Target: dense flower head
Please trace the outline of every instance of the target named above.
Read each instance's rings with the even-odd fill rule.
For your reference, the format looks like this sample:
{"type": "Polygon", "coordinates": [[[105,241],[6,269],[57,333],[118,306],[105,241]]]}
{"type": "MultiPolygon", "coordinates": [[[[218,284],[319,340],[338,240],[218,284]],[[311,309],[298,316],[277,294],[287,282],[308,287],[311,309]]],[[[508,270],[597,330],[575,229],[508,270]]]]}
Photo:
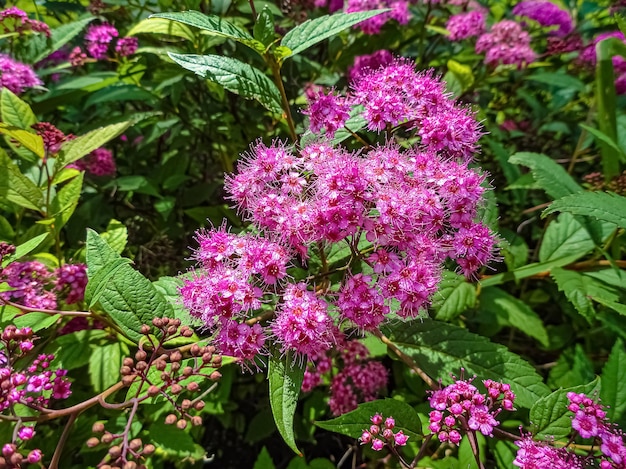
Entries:
{"type": "Polygon", "coordinates": [[[383,26],[390,20],[394,20],[403,25],[408,23],[410,16],[408,0],[348,0],[345,10],[347,13],[373,10],[378,9],[390,9],[390,11],[380,14],[359,23],[357,27],[365,33],[370,35],[379,34],[383,26]]]}
{"type": "Polygon", "coordinates": [[[454,378],[454,383],[442,389],[434,391],[429,398],[431,408],[429,429],[435,434],[442,443],[448,441],[453,444],[459,444],[462,438],[462,434],[471,431],[478,431],[486,436],[493,436],[493,429],[500,424],[496,418],[502,409],[510,411],[515,410],[513,406],[515,395],[510,389],[510,385],[489,380],[484,380],[483,383],[487,390],[486,395],[480,393],[476,387],[472,384],[473,378],[466,380],[454,378]]]}
{"type": "Polygon", "coordinates": [[[533,441],[529,435],[522,439],[515,442],[519,449],[513,462],[514,465],[523,469],[542,469],[546,468],[555,469],[580,469],[584,468],[582,458],[568,451],[564,448],[555,448],[545,443],[533,441]]]}
{"type": "Polygon", "coordinates": [[[383,49],[384,50],[378,50],[371,54],[356,56],[353,64],[348,70],[348,77],[352,82],[361,76],[379,68],[390,64],[395,60],[391,52],[383,49]]]}
{"type": "Polygon", "coordinates": [[[98,60],[106,58],[109,46],[113,39],[118,37],[119,33],[115,27],[107,23],[99,25],[94,25],[90,26],[85,36],[85,47],[90,56],[98,60]]]}
{"type": "Polygon", "coordinates": [[[111,176],[116,174],[116,165],[113,152],[105,148],[101,147],[93,151],[86,156],[68,166],[69,167],[84,171],[95,176],[111,176]]]}
{"type": "Polygon", "coordinates": [[[75,136],[71,134],[66,135],[52,124],[48,122],[39,122],[31,126],[35,131],[39,135],[42,137],[45,149],[48,155],[53,155],[59,152],[64,142],[74,139],[75,136]]]}
{"type": "Polygon", "coordinates": [[[124,37],[119,39],[116,44],[115,50],[118,55],[122,57],[126,57],[134,54],[138,47],[138,39],[135,37],[129,36],[131,37],[124,37]]]}
{"type": "Polygon", "coordinates": [[[45,265],[37,261],[28,261],[26,262],[12,262],[0,272],[0,281],[6,282],[12,290],[0,292],[0,298],[12,301],[31,308],[55,309],[57,305],[56,295],[51,291],[47,289],[53,280],[53,275],[45,265]]]}
{"type": "Polygon", "coordinates": [[[405,446],[409,437],[400,430],[394,432],[395,424],[395,419],[390,416],[385,418],[380,414],[376,414],[370,418],[373,425],[366,429],[364,429],[360,439],[362,445],[371,443],[372,447],[375,451],[379,451],[383,449],[385,445],[394,446],[405,446]]]}
{"type": "Polygon", "coordinates": [[[572,31],[574,27],[571,15],[568,11],[562,9],[557,5],[547,0],[527,0],[516,4],[512,11],[514,15],[522,16],[535,21],[544,27],[558,26],[558,28],[552,29],[549,34],[563,37],[567,35],[572,31]]]}
{"type": "Polygon", "coordinates": [[[523,30],[521,25],[515,21],[507,20],[502,20],[492,26],[490,31],[481,35],[478,39],[475,48],[477,53],[485,53],[485,63],[489,65],[506,64],[513,64],[519,67],[526,65],[534,61],[537,56],[530,46],[531,39],[529,33],[523,30]]]}
{"type": "Polygon", "coordinates": [[[485,32],[486,12],[482,10],[474,10],[468,12],[452,15],[446,24],[446,28],[449,32],[449,39],[453,41],[459,41],[461,40],[479,36],[485,32]]]}
{"type": "Polygon", "coordinates": [[[336,131],[342,127],[349,117],[350,106],[346,102],[345,98],[337,96],[331,92],[327,94],[321,92],[314,95],[309,101],[309,108],[303,113],[309,116],[311,132],[318,133],[323,129],[329,138],[333,138],[336,131]]]}
{"type": "Polygon", "coordinates": [[[50,38],[50,31],[49,27],[46,23],[28,18],[28,16],[25,12],[14,6],[1,11],[0,12],[0,24],[2,27],[4,33],[16,32],[21,35],[29,31],[46,34],[45,35],[50,38]]]}
{"type": "Polygon", "coordinates": [[[75,47],[70,53],[69,58],[70,63],[72,67],[79,67],[85,64],[88,58],[85,52],[79,47],[75,47]]]}
{"type": "Polygon", "coordinates": [[[19,95],[27,89],[42,85],[43,83],[31,67],[28,65],[15,60],[5,54],[0,54],[0,88],[7,88],[12,92],[19,95]]]}
{"type": "Polygon", "coordinates": [[[87,280],[86,264],[65,264],[55,270],[56,281],[55,286],[55,290],[60,291],[66,291],[65,301],[67,305],[83,301],[87,280]]]}

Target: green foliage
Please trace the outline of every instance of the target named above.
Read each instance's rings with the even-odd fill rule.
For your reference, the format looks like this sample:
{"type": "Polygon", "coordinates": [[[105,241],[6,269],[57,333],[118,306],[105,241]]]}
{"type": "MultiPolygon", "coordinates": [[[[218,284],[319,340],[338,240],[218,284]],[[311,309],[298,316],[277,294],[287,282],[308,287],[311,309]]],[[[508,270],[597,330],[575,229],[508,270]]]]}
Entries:
{"type": "Polygon", "coordinates": [[[566,212],[576,215],[584,215],[592,217],[599,220],[614,224],[622,228],[626,228],[626,198],[615,194],[600,192],[584,192],[570,195],[559,199],[554,202],[543,212],[543,217],[558,211],[566,212]]]}

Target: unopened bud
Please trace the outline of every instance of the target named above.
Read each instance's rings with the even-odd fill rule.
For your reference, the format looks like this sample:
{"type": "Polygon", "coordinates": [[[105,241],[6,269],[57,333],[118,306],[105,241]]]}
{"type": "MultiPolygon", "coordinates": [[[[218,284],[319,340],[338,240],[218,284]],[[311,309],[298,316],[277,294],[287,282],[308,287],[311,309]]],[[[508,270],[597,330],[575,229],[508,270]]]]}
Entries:
{"type": "Polygon", "coordinates": [[[131,367],[134,365],[134,361],[133,359],[129,357],[125,357],[123,360],[123,366],[130,367],[131,367]]]}
{"type": "Polygon", "coordinates": [[[191,424],[194,426],[199,426],[203,424],[203,420],[202,417],[198,416],[195,416],[191,418],[191,424]]]}
{"type": "Polygon", "coordinates": [[[143,371],[147,369],[148,368],[148,364],[144,361],[138,361],[135,367],[137,371],[143,371]]]}
{"type": "Polygon", "coordinates": [[[140,329],[140,333],[143,335],[149,335],[151,330],[149,326],[145,324],[143,324],[140,329]]]}
{"type": "Polygon", "coordinates": [[[176,350],[170,354],[170,361],[173,362],[178,362],[182,360],[182,355],[180,351],[176,350]]]}
{"type": "Polygon", "coordinates": [[[173,325],[172,325],[167,328],[167,334],[171,336],[172,335],[176,334],[179,328],[173,325]]]}
{"type": "Polygon", "coordinates": [[[176,415],[174,414],[170,414],[166,416],[165,420],[165,424],[171,425],[177,422],[178,419],[176,415]]]}
{"type": "Polygon", "coordinates": [[[172,372],[176,372],[180,369],[181,365],[181,363],[177,361],[171,364],[171,370],[172,372]]]}
{"type": "Polygon", "coordinates": [[[167,363],[163,360],[159,359],[160,360],[156,360],[154,363],[155,368],[159,371],[163,371],[167,367],[167,363]]]}
{"type": "Polygon", "coordinates": [[[143,350],[138,350],[135,355],[135,359],[139,361],[145,361],[147,357],[147,353],[143,350]]]}
{"type": "Polygon", "coordinates": [[[148,388],[147,393],[150,397],[153,397],[160,393],[160,389],[158,386],[152,385],[148,388]]]}
{"type": "Polygon", "coordinates": [[[95,433],[100,433],[104,432],[105,428],[104,424],[101,422],[95,422],[92,427],[92,432],[95,433]]]}
{"type": "Polygon", "coordinates": [[[215,381],[219,380],[222,376],[220,372],[218,371],[213,371],[209,377],[209,379],[215,381]]]}
{"type": "Polygon", "coordinates": [[[170,392],[175,395],[179,394],[182,392],[183,388],[180,384],[176,383],[171,386],[170,392]]]}
{"type": "Polygon", "coordinates": [[[193,368],[189,366],[186,366],[183,370],[182,372],[183,376],[187,377],[191,375],[193,372],[193,368]]]}
{"type": "Polygon", "coordinates": [[[200,355],[201,351],[201,349],[197,344],[193,344],[190,350],[190,352],[192,356],[196,356],[200,355]]]}
{"type": "Polygon", "coordinates": [[[206,364],[206,363],[210,363],[212,359],[212,354],[207,352],[202,355],[202,362],[206,364]]]}
{"type": "Polygon", "coordinates": [[[154,318],[152,321],[152,323],[155,327],[160,328],[163,326],[163,322],[161,318],[154,318]]]}
{"type": "Polygon", "coordinates": [[[188,327],[185,326],[184,328],[181,328],[181,333],[183,336],[184,337],[189,338],[193,336],[193,330],[188,327]]]}
{"type": "Polygon", "coordinates": [[[120,374],[123,376],[126,376],[131,374],[132,373],[132,369],[128,366],[122,366],[120,370],[120,374]]]}
{"type": "Polygon", "coordinates": [[[115,459],[119,457],[121,455],[122,451],[120,447],[121,446],[115,445],[110,448],[109,451],[108,450],[110,456],[115,459]]]}
{"type": "Polygon", "coordinates": [[[124,386],[130,386],[133,382],[134,381],[136,376],[134,375],[128,375],[122,377],[122,382],[124,386]]]}
{"type": "Polygon", "coordinates": [[[198,411],[202,410],[205,406],[205,402],[201,400],[194,404],[194,409],[198,411]]]}
{"type": "Polygon", "coordinates": [[[103,444],[107,444],[111,443],[114,439],[113,435],[111,433],[107,432],[102,436],[100,440],[103,444]]]}
{"type": "Polygon", "coordinates": [[[177,428],[184,430],[185,429],[187,425],[187,421],[183,419],[180,419],[176,424],[177,428]]]}
{"type": "Polygon", "coordinates": [[[191,406],[191,400],[187,399],[184,399],[181,404],[181,408],[184,410],[189,410],[191,406]]]}
{"type": "Polygon", "coordinates": [[[92,437],[87,440],[86,445],[87,447],[92,448],[98,446],[100,443],[100,439],[99,439],[96,437],[92,437]]]}
{"type": "Polygon", "coordinates": [[[21,454],[17,452],[10,456],[10,462],[16,466],[16,467],[20,467],[21,463],[22,463],[24,458],[21,454]]]}
{"type": "Polygon", "coordinates": [[[146,455],[149,455],[155,452],[155,446],[152,444],[148,444],[144,446],[142,453],[146,455]]]}
{"type": "Polygon", "coordinates": [[[213,366],[218,367],[220,367],[222,364],[222,356],[220,355],[214,355],[211,362],[213,366]]]}
{"type": "Polygon", "coordinates": [[[122,467],[122,469],[137,469],[137,465],[136,462],[132,461],[127,461],[122,467]]]}
{"type": "Polygon", "coordinates": [[[196,392],[199,388],[199,384],[196,382],[191,382],[187,384],[187,390],[191,392],[196,392]]]}
{"type": "Polygon", "coordinates": [[[135,438],[129,442],[129,448],[134,451],[140,450],[138,449],[141,448],[142,444],[142,440],[139,438],[135,438]]]}

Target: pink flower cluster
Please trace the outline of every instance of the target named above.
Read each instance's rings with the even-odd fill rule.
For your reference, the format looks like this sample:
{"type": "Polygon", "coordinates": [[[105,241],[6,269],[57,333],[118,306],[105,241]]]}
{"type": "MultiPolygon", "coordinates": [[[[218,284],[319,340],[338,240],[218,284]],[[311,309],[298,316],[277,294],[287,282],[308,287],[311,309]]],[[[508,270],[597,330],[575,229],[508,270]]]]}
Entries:
{"type": "MultiPolygon", "coordinates": [[[[615,38],[626,44],[626,39],[621,31],[613,31],[600,34],[594,38],[594,40],[582,50],[579,59],[582,63],[595,67],[597,61],[596,52],[596,46],[600,41],[611,38],[615,38]]],[[[617,94],[626,94],[626,59],[617,53],[612,59],[614,69],[614,73],[616,77],[615,82],[615,86],[617,94]]]]}
{"type": "Polygon", "coordinates": [[[0,355],[2,363],[0,367],[0,413],[18,404],[22,404],[37,408],[47,408],[51,399],[59,400],[68,398],[71,394],[70,383],[66,378],[67,370],[62,369],[50,370],[50,364],[54,359],[54,355],[41,354],[31,361],[25,370],[19,371],[14,368],[15,361],[24,356],[34,348],[32,331],[29,327],[19,329],[11,325],[5,328],[0,335],[0,355]]]}
{"type": "Polygon", "coordinates": [[[64,142],[69,140],[73,140],[75,136],[71,134],[66,135],[52,124],[48,122],[39,122],[31,126],[37,134],[41,136],[43,140],[45,150],[48,155],[54,155],[59,152],[64,142]]]}
{"type": "Polygon", "coordinates": [[[369,360],[369,350],[363,344],[356,340],[347,341],[343,336],[337,336],[337,345],[332,350],[324,353],[309,355],[309,363],[305,372],[302,389],[305,393],[320,385],[325,381],[330,381],[330,394],[329,405],[331,412],[335,415],[340,415],[356,409],[359,403],[368,402],[376,399],[387,386],[388,374],[386,369],[380,362],[369,360]],[[333,366],[338,370],[333,374],[333,366]]]}
{"type": "Polygon", "coordinates": [[[315,130],[334,131],[347,114],[342,105],[361,106],[369,128],[376,131],[402,125],[419,136],[419,143],[406,150],[391,141],[353,153],[320,136],[297,148],[278,142],[253,145],[251,153],[240,161],[237,174],[226,178],[225,189],[245,218],[266,237],[230,234],[224,228],[198,233],[199,248],[195,255],[200,267],[191,278],[186,279],[181,290],[184,305],[210,329],[217,332],[221,352],[228,350],[247,360],[260,350],[265,336],[252,319],[260,314],[264,302],[276,312],[270,331],[282,351],[293,350],[302,355],[318,354],[333,346],[336,327],[347,320],[361,329],[375,329],[392,310],[391,305],[400,304],[394,311],[404,318],[414,317],[427,307],[440,282],[442,263],[453,259],[466,276],[472,275],[494,257],[495,238],[486,226],[475,221],[484,191],[484,175],[469,166],[481,133],[472,112],[455,104],[444,92],[444,85],[429,73],[417,73],[408,62],[398,60],[387,66],[363,74],[354,85],[354,93],[339,103],[340,96],[329,95],[335,107],[333,112],[312,112],[315,130]],[[308,258],[310,245],[322,251],[337,243],[350,248],[352,260],[368,265],[368,273],[345,273],[337,294],[330,294],[328,288],[290,280],[286,270],[292,257],[308,258]],[[367,252],[360,252],[359,244],[367,243],[367,252]]]}
{"type": "Polygon", "coordinates": [[[510,385],[487,380],[482,381],[488,391],[486,395],[480,393],[476,387],[471,384],[473,379],[465,380],[455,378],[455,382],[447,387],[433,392],[429,398],[430,405],[434,410],[429,413],[430,422],[429,429],[436,434],[441,442],[448,442],[458,445],[462,438],[462,434],[471,431],[478,431],[486,436],[493,436],[493,429],[500,423],[495,419],[502,409],[512,411],[515,395],[510,389],[510,385]]]}
{"type": "Polygon", "coordinates": [[[394,433],[395,421],[391,416],[384,419],[381,414],[376,414],[370,418],[372,424],[369,429],[364,430],[360,438],[361,444],[371,444],[373,449],[376,451],[382,450],[386,445],[393,446],[405,446],[409,437],[400,430],[394,433]]]}
{"type": "MultiPolygon", "coordinates": [[[[85,48],[89,56],[97,60],[106,59],[115,38],[119,36],[118,30],[112,25],[108,23],[90,26],[85,36],[85,48]]],[[[114,51],[120,57],[126,57],[134,54],[138,47],[138,40],[134,37],[122,37],[115,42],[114,51]]],[[[73,66],[80,66],[84,64],[87,59],[87,55],[78,47],[75,47],[70,56],[70,61],[73,66]]]]}
{"type": "Polygon", "coordinates": [[[519,23],[511,20],[502,20],[492,26],[490,31],[481,35],[477,41],[475,49],[477,53],[485,53],[485,63],[489,65],[506,64],[512,64],[521,67],[527,65],[535,60],[536,56],[530,45],[531,38],[528,32],[524,31],[519,23]]]}
{"type": "Polygon", "coordinates": [[[379,9],[390,9],[390,11],[383,13],[361,22],[356,26],[366,34],[372,35],[379,34],[383,26],[391,20],[396,20],[399,24],[404,25],[408,23],[410,17],[409,6],[409,1],[405,0],[348,0],[345,10],[347,13],[354,12],[369,11],[379,9]]]}
{"type": "Polygon", "coordinates": [[[57,309],[57,293],[63,292],[66,305],[82,301],[87,281],[85,264],[66,264],[52,271],[45,265],[37,261],[28,261],[26,262],[13,262],[0,271],[0,282],[6,282],[12,290],[0,292],[0,298],[8,301],[12,301],[30,308],[57,309]]]}
{"type": "Polygon", "coordinates": [[[345,121],[349,119],[350,105],[346,101],[345,97],[336,96],[333,92],[326,94],[322,91],[314,91],[309,98],[309,108],[303,113],[309,116],[310,126],[312,132],[317,133],[324,129],[328,138],[333,138],[337,130],[343,128],[345,121]]]}
{"type": "Polygon", "coordinates": [[[522,439],[514,442],[519,448],[512,464],[523,469],[583,469],[584,466],[580,457],[564,448],[556,448],[546,443],[533,441],[531,435],[527,435],[522,439]]]}
{"type": "Polygon", "coordinates": [[[12,92],[19,95],[27,89],[42,85],[43,83],[30,66],[15,60],[5,54],[0,54],[0,88],[7,88],[12,92]]]}
{"type": "Polygon", "coordinates": [[[45,34],[48,37],[50,37],[50,31],[49,27],[46,23],[36,20],[29,19],[27,13],[14,6],[0,12],[0,25],[2,26],[4,34],[8,33],[15,32],[21,35],[29,31],[41,33],[45,34]]]}
{"type": "Polygon", "coordinates": [[[535,21],[540,25],[544,27],[551,27],[558,26],[558,28],[551,30],[548,34],[560,37],[567,36],[574,28],[572,17],[569,12],[560,8],[556,4],[546,0],[528,0],[517,3],[511,12],[515,15],[522,16],[535,21]]]}
{"type": "Polygon", "coordinates": [[[448,37],[451,41],[458,41],[481,35],[485,32],[486,11],[482,10],[474,10],[468,12],[452,15],[446,24],[446,28],[450,33],[448,37]]]}
{"type": "Polygon", "coordinates": [[[112,151],[111,151],[102,147],[93,151],[88,155],[73,163],[67,166],[88,173],[95,176],[113,176],[116,172],[116,166],[114,157],[112,151]]]}
{"type": "Polygon", "coordinates": [[[367,74],[380,68],[380,67],[389,65],[394,62],[394,58],[391,52],[387,50],[379,50],[371,54],[356,56],[353,64],[348,70],[347,74],[350,81],[355,81],[362,75],[367,74]]]}

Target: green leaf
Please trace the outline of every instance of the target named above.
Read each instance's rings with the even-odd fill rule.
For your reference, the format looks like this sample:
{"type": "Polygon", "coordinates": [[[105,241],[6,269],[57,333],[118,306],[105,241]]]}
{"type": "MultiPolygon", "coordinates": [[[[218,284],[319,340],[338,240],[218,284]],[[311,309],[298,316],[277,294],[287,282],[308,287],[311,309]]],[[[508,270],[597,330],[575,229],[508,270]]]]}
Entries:
{"type": "Polygon", "coordinates": [[[619,155],[622,161],[626,159],[626,155],[620,146],[618,145],[617,140],[612,138],[603,132],[599,130],[584,124],[580,123],[579,125],[592,135],[596,141],[611,148],[613,150],[619,155]]]}
{"type": "MultiPolygon", "coordinates": [[[[99,302],[103,309],[129,338],[137,343],[142,336],[140,332],[142,324],[151,325],[152,319],[156,317],[173,317],[173,311],[170,305],[154,287],[150,281],[138,272],[128,265],[121,265],[109,280],[99,298],[99,302]]],[[[93,280],[100,270],[120,257],[94,230],[88,230],[87,237],[87,270],[89,282],[93,280]]]]}
{"type": "Polygon", "coordinates": [[[451,74],[456,80],[459,84],[460,88],[458,95],[459,95],[468,90],[474,83],[474,77],[471,66],[466,65],[462,64],[454,60],[448,60],[447,65],[448,70],[447,74],[451,74]]]}
{"type": "Polygon", "coordinates": [[[21,129],[15,126],[0,122],[0,132],[9,138],[18,142],[22,146],[40,158],[44,158],[45,154],[44,146],[42,137],[31,131],[21,129]]]}
{"type": "Polygon", "coordinates": [[[593,365],[582,347],[578,343],[576,346],[565,350],[559,357],[555,366],[552,367],[548,377],[547,384],[554,389],[561,387],[569,387],[581,385],[587,383],[595,377],[593,365]]]}
{"type": "Polygon", "coordinates": [[[551,270],[551,276],[557,284],[560,291],[563,291],[568,300],[572,303],[576,310],[591,324],[595,316],[595,311],[593,307],[592,302],[587,293],[586,283],[590,280],[589,279],[574,271],[562,269],[557,267],[551,270]]]}
{"type": "Polygon", "coordinates": [[[76,332],[65,334],[57,337],[51,345],[52,352],[55,356],[56,364],[65,369],[74,369],[79,368],[88,364],[90,359],[92,348],[96,347],[95,343],[98,343],[107,336],[107,332],[100,330],[82,330],[76,332]]]}
{"type": "Polygon", "coordinates": [[[184,24],[163,18],[152,17],[143,20],[136,24],[127,34],[127,36],[134,36],[134,35],[147,33],[152,34],[162,34],[179,37],[194,42],[194,33],[184,24]]]}
{"type": "Polygon", "coordinates": [[[253,469],[275,469],[275,466],[271,457],[266,447],[264,445],[256,460],[254,464],[253,469]]]}
{"type": "Polygon", "coordinates": [[[518,356],[508,351],[506,347],[493,343],[482,337],[459,327],[432,320],[421,321],[416,320],[406,323],[401,323],[388,328],[390,338],[400,350],[414,359],[426,373],[445,382],[451,383],[450,373],[458,374],[461,368],[465,369],[467,375],[475,374],[481,379],[490,379],[509,383],[517,397],[516,404],[529,409],[537,399],[548,394],[549,390],[533,367],[518,356]]]}
{"type": "Polygon", "coordinates": [[[45,241],[48,236],[48,233],[44,233],[30,239],[24,243],[17,246],[15,252],[11,256],[7,256],[3,258],[1,266],[6,267],[9,263],[19,259],[25,256],[36,249],[45,241]]]}
{"type": "Polygon", "coordinates": [[[30,327],[35,332],[42,330],[55,325],[61,316],[58,314],[52,314],[36,312],[28,312],[28,313],[18,316],[13,321],[13,322],[17,328],[30,327]]]}
{"type": "Polygon", "coordinates": [[[420,440],[422,437],[422,427],[420,418],[416,411],[408,404],[395,399],[383,399],[360,404],[356,409],[341,416],[327,421],[315,422],[315,425],[321,428],[355,438],[359,438],[362,434],[364,429],[368,429],[371,425],[371,417],[377,413],[382,414],[384,418],[391,417],[395,418],[395,425],[394,430],[401,430],[413,440],[420,440]]]}
{"type": "Polygon", "coordinates": [[[89,281],[85,290],[85,301],[89,303],[89,308],[91,308],[96,304],[108,285],[108,283],[121,267],[133,263],[130,259],[120,257],[114,259],[106,264],[96,272],[96,273],[89,281]]]}
{"type": "Polygon", "coordinates": [[[510,163],[523,165],[529,167],[538,185],[549,195],[555,199],[582,191],[582,189],[566,171],[563,167],[544,154],[525,152],[518,152],[511,156],[509,160],[510,163]]]}
{"type": "Polygon", "coordinates": [[[120,123],[98,128],[76,138],[76,139],[65,142],[62,147],[55,166],[55,170],[59,170],[65,166],[85,156],[120,135],[136,121],[126,121],[120,123]]]}
{"type": "Polygon", "coordinates": [[[296,445],[293,424],[295,412],[304,375],[304,368],[301,360],[297,360],[290,352],[285,353],[282,357],[277,356],[278,351],[270,356],[268,371],[270,403],[275,422],[278,429],[286,444],[295,452],[300,455],[301,454],[296,445]]]}
{"type": "Polygon", "coordinates": [[[602,402],[606,409],[608,419],[614,422],[621,420],[624,416],[626,411],[626,354],[622,340],[618,339],[612,349],[608,359],[603,368],[601,377],[602,386],[600,396],[602,402]]]}
{"type": "Polygon", "coordinates": [[[84,177],[83,173],[79,173],[78,176],[72,179],[58,191],[56,196],[52,201],[50,208],[55,219],[54,229],[58,232],[67,222],[76,209],[82,191],[83,177],[84,177]]]}
{"type": "Polygon", "coordinates": [[[281,42],[281,46],[289,48],[291,53],[288,57],[296,55],[316,44],[338,33],[343,30],[382,13],[389,11],[388,9],[380,9],[365,12],[343,13],[339,13],[332,15],[326,15],[312,20],[308,20],[289,31],[283,38],[281,42]]]}
{"type": "Polygon", "coordinates": [[[221,17],[216,15],[206,15],[198,11],[190,10],[182,12],[160,13],[151,15],[149,18],[162,18],[174,21],[198,28],[212,35],[227,38],[241,43],[255,50],[261,52],[265,50],[263,44],[257,41],[245,30],[227,21],[221,17]]]}
{"type": "Polygon", "coordinates": [[[575,261],[580,257],[578,254],[574,254],[545,262],[536,263],[532,263],[511,271],[489,276],[481,280],[480,283],[483,287],[494,286],[510,281],[517,281],[535,275],[548,272],[553,268],[567,265],[575,261]]]}
{"type": "Polygon", "coordinates": [[[34,210],[39,212],[44,202],[43,192],[37,185],[21,173],[17,165],[8,157],[4,151],[0,149],[0,199],[5,199],[22,207],[34,210]]]}
{"type": "Polygon", "coordinates": [[[260,42],[266,46],[269,46],[274,41],[275,35],[275,30],[274,17],[269,7],[265,5],[257,18],[253,31],[254,37],[260,42]]]}
{"type": "Polygon", "coordinates": [[[112,219],[107,226],[106,231],[99,236],[117,253],[121,254],[126,246],[128,235],[127,228],[120,222],[118,220],[112,219]]]}
{"type": "MultiPolygon", "coordinates": [[[[572,255],[576,255],[580,258],[595,248],[595,244],[586,227],[577,219],[568,213],[562,213],[556,219],[551,221],[547,228],[540,247],[539,254],[539,261],[544,262],[549,261],[572,255]]],[[[607,235],[614,230],[614,225],[604,224],[599,230],[607,235]]]]}
{"type": "MultiPolygon", "coordinates": [[[[181,278],[175,277],[164,276],[153,282],[154,287],[157,289],[170,304],[174,311],[174,317],[181,320],[182,324],[192,325],[195,320],[190,315],[180,300],[180,295],[179,288],[183,285],[183,281],[181,278]]],[[[197,324],[201,324],[200,320],[197,324]]]]}
{"type": "Polygon", "coordinates": [[[3,123],[22,129],[31,131],[31,126],[39,121],[38,120],[29,105],[18,97],[7,88],[2,88],[0,95],[0,113],[3,123]]]}
{"type": "Polygon", "coordinates": [[[205,455],[204,449],[196,443],[187,431],[180,430],[172,425],[167,425],[163,422],[154,422],[149,429],[150,441],[166,455],[180,461],[187,459],[196,460],[201,460],[205,455]]]}
{"type": "Polygon", "coordinates": [[[566,394],[570,392],[581,393],[591,395],[594,391],[598,391],[600,386],[600,381],[597,379],[589,384],[558,390],[537,400],[530,410],[530,420],[536,430],[532,433],[540,439],[549,439],[553,437],[556,439],[564,438],[570,434],[572,430],[571,425],[571,418],[572,414],[567,408],[569,401],[566,394]]]}
{"type": "Polygon", "coordinates": [[[247,64],[233,58],[216,55],[197,55],[169,53],[170,57],[182,67],[223,86],[228,90],[247,99],[255,99],[270,111],[277,113],[282,113],[280,92],[274,83],[262,72],[247,64]]]}
{"type": "Polygon", "coordinates": [[[30,38],[32,48],[36,53],[29,63],[35,63],[45,58],[52,53],[58,50],[69,42],[83,30],[85,26],[95,19],[96,17],[88,14],[87,17],[70,23],[66,23],[52,30],[49,44],[44,35],[40,35],[30,38]]]}
{"type": "Polygon", "coordinates": [[[95,392],[101,392],[112,386],[118,382],[120,378],[120,369],[122,365],[122,345],[119,341],[112,343],[105,343],[93,348],[89,360],[89,372],[90,380],[95,392]]]}
{"type": "Polygon", "coordinates": [[[555,201],[542,213],[542,217],[558,211],[571,213],[575,215],[581,215],[590,216],[600,220],[615,224],[626,229],[626,198],[616,194],[605,192],[582,192],[563,197],[555,201]]]}
{"type": "Polygon", "coordinates": [[[461,314],[469,308],[473,307],[476,301],[476,290],[475,286],[467,282],[465,277],[450,271],[444,271],[442,277],[437,293],[434,294],[432,305],[436,312],[436,318],[443,321],[449,321],[461,314]]]}
{"type": "Polygon", "coordinates": [[[520,330],[529,336],[535,339],[542,345],[546,347],[549,345],[549,337],[541,319],[536,312],[531,309],[527,304],[496,287],[489,287],[482,290],[479,297],[480,309],[485,310],[495,315],[502,324],[511,326],[520,330]]]}

